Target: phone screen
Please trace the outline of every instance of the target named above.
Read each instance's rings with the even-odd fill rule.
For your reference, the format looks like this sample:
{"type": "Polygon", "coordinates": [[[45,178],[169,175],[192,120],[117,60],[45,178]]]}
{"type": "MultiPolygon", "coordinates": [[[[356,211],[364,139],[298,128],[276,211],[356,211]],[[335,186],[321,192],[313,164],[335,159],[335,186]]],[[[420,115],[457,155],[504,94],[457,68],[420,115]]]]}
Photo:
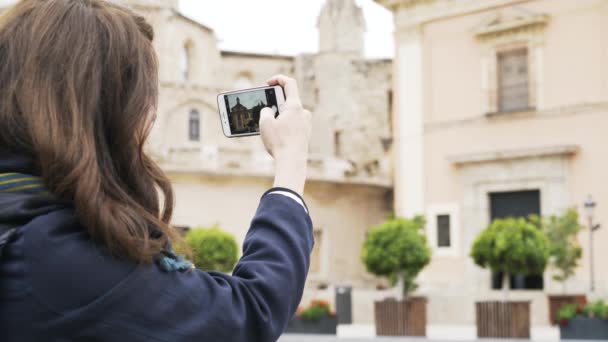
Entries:
{"type": "Polygon", "coordinates": [[[230,129],[232,135],[252,133],[259,133],[260,112],[265,106],[273,109],[275,116],[278,115],[278,109],[275,88],[266,88],[242,92],[227,94],[224,97],[230,129]]]}

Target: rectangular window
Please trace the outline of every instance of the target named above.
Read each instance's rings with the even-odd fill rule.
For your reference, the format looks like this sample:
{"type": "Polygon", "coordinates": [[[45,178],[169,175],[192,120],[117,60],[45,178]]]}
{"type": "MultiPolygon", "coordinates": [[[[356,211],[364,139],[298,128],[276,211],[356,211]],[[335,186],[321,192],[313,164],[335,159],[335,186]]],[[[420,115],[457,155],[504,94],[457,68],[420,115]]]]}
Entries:
{"type": "Polygon", "coordinates": [[[190,113],[189,122],[189,140],[192,141],[200,141],[200,115],[198,111],[193,109],[190,113]]]}
{"type": "Polygon", "coordinates": [[[504,112],[516,111],[529,109],[529,77],[528,54],[527,47],[521,49],[513,50],[499,53],[497,57],[498,75],[498,99],[499,111],[504,112]]]}
{"type": "Polygon", "coordinates": [[[393,127],[393,92],[394,91],[390,90],[388,92],[388,123],[389,133],[392,137],[393,131],[392,132],[393,127]]]}
{"type": "Polygon", "coordinates": [[[322,230],[314,230],[314,236],[315,244],[311,255],[309,272],[313,274],[321,272],[321,257],[322,235],[322,230]]]}
{"type": "Polygon", "coordinates": [[[437,215],[437,247],[451,247],[450,231],[451,227],[450,226],[450,215],[437,215]]]}
{"type": "Polygon", "coordinates": [[[342,136],[342,132],[340,131],[335,131],[334,134],[334,143],[335,155],[337,156],[341,156],[342,154],[342,140],[341,142],[342,136]]]}

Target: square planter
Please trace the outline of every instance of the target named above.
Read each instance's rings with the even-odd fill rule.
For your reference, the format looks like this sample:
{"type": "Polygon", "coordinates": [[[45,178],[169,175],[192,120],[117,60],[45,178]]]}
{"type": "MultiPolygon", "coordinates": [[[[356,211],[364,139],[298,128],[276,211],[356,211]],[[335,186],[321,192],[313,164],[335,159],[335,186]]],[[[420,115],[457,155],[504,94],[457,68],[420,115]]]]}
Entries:
{"type": "Polygon", "coordinates": [[[569,320],[568,324],[560,327],[560,333],[561,339],[568,340],[599,340],[608,341],[608,320],[594,318],[580,317],[576,317],[569,320]]]}
{"type": "Polygon", "coordinates": [[[559,310],[564,306],[570,304],[580,305],[583,306],[587,303],[587,299],[585,295],[548,295],[549,309],[549,322],[554,325],[558,324],[556,316],[559,310]]]}
{"type": "Polygon", "coordinates": [[[517,302],[511,301],[507,302],[499,301],[489,301],[485,302],[476,302],[476,312],[477,334],[479,338],[519,338],[526,339],[530,338],[530,302],[517,302]]]}
{"type": "Polygon", "coordinates": [[[420,297],[411,297],[406,300],[398,301],[392,297],[383,301],[375,302],[375,314],[376,334],[379,336],[426,336],[426,308],[427,302],[426,298],[420,297]]]}
{"type": "Polygon", "coordinates": [[[287,333],[306,334],[331,334],[335,335],[337,330],[337,316],[325,316],[318,320],[307,320],[299,318],[295,318],[290,321],[287,328],[285,332],[287,333]]]}

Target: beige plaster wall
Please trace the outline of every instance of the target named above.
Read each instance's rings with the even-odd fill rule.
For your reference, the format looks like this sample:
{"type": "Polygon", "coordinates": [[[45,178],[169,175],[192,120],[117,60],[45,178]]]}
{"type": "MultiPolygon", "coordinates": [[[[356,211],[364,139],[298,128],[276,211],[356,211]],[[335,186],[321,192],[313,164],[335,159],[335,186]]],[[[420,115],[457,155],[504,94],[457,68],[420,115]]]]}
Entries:
{"type": "MultiPolygon", "coordinates": [[[[603,177],[608,171],[608,159],[604,157],[608,140],[605,133],[608,123],[608,69],[604,61],[608,55],[608,7],[605,1],[595,0],[572,1],[566,0],[540,0],[536,1],[494,1],[505,6],[454,15],[459,4],[440,1],[420,2],[420,7],[436,5],[437,11],[430,13],[420,9],[420,18],[427,14],[438,17],[419,25],[422,45],[423,128],[424,204],[426,208],[441,205],[453,205],[460,210],[457,235],[459,247],[455,255],[435,255],[431,264],[422,274],[420,292],[429,296],[429,315],[432,324],[470,324],[474,322],[473,301],[502,295],[489,289],[490,272],[475,267],[468,256],[471,240],[480,228],[487,223],[478,221],[488,217],[487,204],[465,213],[473,188],[479,193],[493,189],[505,191],[542,187],[541,211],[554,213],[568,206],[576,206],[580,209],[587,195],[592,194],[598,203],[595,219],[603,223],[608,222],[608,190],[603,184],[603,177]],[[541,57],[534,61],[534,73],[541,69],[535,86],[537,99],[542,99],[536,111],[487,116],[484,109],[483,72],[483,45],[474,32],[475,28],[498,11],[507,12],[515,5],[527,12],[548,14],[549,21],[540,34],[541,57]],[[543,158],[534,157],[515,160],[499,160],[458,166],[453,161],[453,157],[485,152],[528,151],[553,146],[576,146],[580,150],[572,156],[559,155],[543,158]],[[454,308],[467,308],[462,314],[454,308]],[[478,178],[469,180],[472,171],[478,178]],[[443,18],[440,13],[451,13],[443,18]],[[558,167],[564,170],[555,173],[558,167]]],[[[608,272],[601,264],[608,254],[601,246],[608,241],[608,230],[602,229],[595,234],[596,293],[591,296],[608,296],[608,272]]],[[[578,237],[585,250],[577,276],[566,284],[570,292],[587,292],[589,287],[588,231],[584,230],[578,237]]],[[[544,292],[524,291],[516,293],[515,297],[533,300],[533,325],[547,325],[544,292]]],[[[550,279],[551,269],[545,275],[545,292],[554,293],[561,291],[563,287],[550,279]]],[[[400,15],[396,25],[402,27],[416,18],[400,15]]],[[[400,113],[398,119],[407,121],[409,113],[400,113]]],[[[395,97],[404,97],[400,89],[395,89],[395,97]]],[[[396,72],[405,67],[397,62],[396,72]]],[[[398,40],[397,49],[406,43],[398,40]]],[[[398,172],[396,182],[400,183],[398,172]]]]}
{"type": "MultiPolygon", "coordinates": [[[[307,185],[304,195],[312,217],[314,228],[322,232],[322,241],[318,241],[315,248],[322,248],[322,245],[332,246],[320,252],[322,267],[320,272],[309,274],[309,287],[314,289],[321,284],[347,283],[355,286],[374,287],[377,281],[366,273],[360,261],[360,250],[367,231],[370,227],[383,221],[391,207],[389,189],[372,186],[362,186],[310,181],[307,185]]],[[[200,173],[181,173],[173,172],[169,174],[175,190],[176,204],[173,221],[175,225],[193,227],[219,225],[222,229],[235,235],[240,244],[243,241],[262,194],[273,185],[270,177],[249,177],[213,176],[200,173]]]]}

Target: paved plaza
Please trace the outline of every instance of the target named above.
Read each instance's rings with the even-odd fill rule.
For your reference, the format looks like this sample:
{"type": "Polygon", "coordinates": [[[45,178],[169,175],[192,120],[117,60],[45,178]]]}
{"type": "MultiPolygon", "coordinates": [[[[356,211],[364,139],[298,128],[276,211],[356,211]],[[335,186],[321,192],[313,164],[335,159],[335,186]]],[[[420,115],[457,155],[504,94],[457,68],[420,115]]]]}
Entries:
{"type": "MultiPolygon", "coordinates": [[[[279,339],[279,342],[334,342],[332,341],[341,342],[417,342],[449,342],[455,340],[439,339],[409,338],[395,337],[385,337],[363,338],[340,338],[333,336],[332,337],[316,335],[285,335],[279,339]]],[[[527,340],[494,339],[484,339],[476,340],[457,340],[461,342],[472,342],[476,341],[489,342],[516,342],[529,341],[527,340]]],[[[569,342],[578,342],[573,340],[569,340],[569,342]]]]}

